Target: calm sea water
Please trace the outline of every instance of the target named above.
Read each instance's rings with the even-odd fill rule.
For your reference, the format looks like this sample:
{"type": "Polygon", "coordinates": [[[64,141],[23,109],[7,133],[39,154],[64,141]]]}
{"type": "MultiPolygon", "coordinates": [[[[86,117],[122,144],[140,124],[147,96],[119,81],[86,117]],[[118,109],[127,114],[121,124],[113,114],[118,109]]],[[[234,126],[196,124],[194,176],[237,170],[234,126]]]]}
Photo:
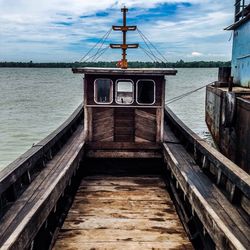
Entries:
{"type": "MultiPolygon", "coordinates": [[[[5,167],[23,153],[31,147],[33,143],[37,143],[64,122],[68,117],[82,101],[82,76],[72,74],[71,69],[36,69],[14,68],[0,68],[0,169],[5,167]]],[[[204,112],[205,89],[191,95],[170,105],[172,109],[188,126],[202,137],[209,139],[210,137],[204,119],[205,119],[204,112]]],[[[166,100],[167,100],[214,81],[217,77],[218,69],[178,69],[178,75],[174,77],[168,77],[167,84],[166,100]]]]}

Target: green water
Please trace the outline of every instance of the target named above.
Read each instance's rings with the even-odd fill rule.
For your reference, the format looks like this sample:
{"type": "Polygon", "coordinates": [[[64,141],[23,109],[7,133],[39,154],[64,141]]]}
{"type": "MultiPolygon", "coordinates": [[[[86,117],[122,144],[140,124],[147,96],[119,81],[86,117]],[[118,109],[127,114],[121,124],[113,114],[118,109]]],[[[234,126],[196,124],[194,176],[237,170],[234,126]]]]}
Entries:
{"type": "MultiPolygon", "coordinates": [[[[82,101],[82,75],[73,75],[70,69],[60,69],[0,68],[0,169],[5,167],[23,153],[31,147],[33,143],[37,143],[60,125],[75,109],[82,101]]],[[[204,115],[205,89],[204,89],[170,105],[174,112],[192,129],[202,137],[211,140],[204,121],[205,117],[204,115]]],[[[166,99],[168,99],[197,88],[213,81],[217,78],[218,69],[178,69],[177,76],[168,78],[167,85],[166,99]]]]}

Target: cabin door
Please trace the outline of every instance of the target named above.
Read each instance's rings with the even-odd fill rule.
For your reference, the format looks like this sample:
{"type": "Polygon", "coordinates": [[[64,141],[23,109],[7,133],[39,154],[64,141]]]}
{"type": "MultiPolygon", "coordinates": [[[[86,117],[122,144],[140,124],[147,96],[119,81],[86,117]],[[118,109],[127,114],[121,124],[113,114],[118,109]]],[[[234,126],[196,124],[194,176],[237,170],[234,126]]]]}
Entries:
{"type": "Polygon", "coordinates": [[[117,142],[134,142],[135,140],[135,110],[132,108],[115,108],[114,111],[114,141],[117,142]]]}

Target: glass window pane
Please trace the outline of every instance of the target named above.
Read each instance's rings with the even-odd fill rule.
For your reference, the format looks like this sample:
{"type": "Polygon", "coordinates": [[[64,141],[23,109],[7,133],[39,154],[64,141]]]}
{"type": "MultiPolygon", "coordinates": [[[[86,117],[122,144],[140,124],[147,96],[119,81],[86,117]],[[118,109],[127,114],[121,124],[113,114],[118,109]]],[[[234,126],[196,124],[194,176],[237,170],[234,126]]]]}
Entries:
{"type": "Polygon", "coordinates": [[[111,103],[112,101],[112,81],[109,79],[96,79],[94,84],[95,100],[98,103],[111,103]]]}
{"type": "Polygon", "coordinates": [[[140,104],[153,104],[155,100],[155,85],[154,81],[150,80],[139,80],[137,83],[137,89],[138,87],[137,94],[137,102],[140,104]]]}
{"type": "Polygon", "coordinates": [[[130,81],[122,80],[118,80],[116,86],[116,102],[119,104],[129,104],[133,103],[133,83],[130,81]]]}

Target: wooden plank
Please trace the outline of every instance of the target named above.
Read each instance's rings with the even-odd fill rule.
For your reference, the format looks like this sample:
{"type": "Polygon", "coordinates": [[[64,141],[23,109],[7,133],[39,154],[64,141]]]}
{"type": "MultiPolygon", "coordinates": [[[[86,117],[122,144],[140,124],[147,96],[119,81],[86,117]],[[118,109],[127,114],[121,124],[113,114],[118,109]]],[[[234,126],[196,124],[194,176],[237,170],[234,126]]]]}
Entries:
{"type": "Polygon", "coordinates": [[[128,69],[110,68],[91,68],[85,67],[83,68],[74,68],[72,69],[73,73],[85,74],[89,75],[93,74],[96,75],[100,74],[103,75],[107,74],[108,75],[129,75],[129,76],[133,75],[137,75],[142,76],[142,75],[149,76],[160,76],[164,77],[166,75],[176,75],[177,71],[176,69],[168,68],[170,69],[164,68],[160,69],[151,69],[147,68],[133,69],[128,69]]]}
{"type": "Polygon", "coordinates": [[[156,134],[154,133],[150,133],[149,131],[145,130],[136,129],[135,132],[135,136],[140,138],[148,140],[152,142],[155,142],[156,140],[156,134]]]}
{"type": "Polygon", "coordinates": [[[156,121],[153,121],[142,118],[136,117],[135,120],[135,127],[138,127],[139,126],[152,128],[152,130],[156,131],[156,125],[157,127],[156,121]]]}
{"type": "Polygon", "coordinates": [[[249,199],[247,199],[244,195],[241,200],[241,205],[244,210],[249,214],[250,214],[250,203],[249,199]]]}
{"type": "MultiPolygon", "coordinates": [[[[180,226],[178,222],[176,222],[176,217],[174,216],[166,218],[163,218],[159,221],[151,219],[144,218],[137,218],[139,219],[131,218],[107,218],[103,217],[103,218],[88,217],[81,219],[74,216],[69,215],[65,221],[62,229],[66,230],[75,229],[80,230],[85,229],[83,230],[92,229],[102,229],[105,224],[105,228],[115,230],[123,229],[124,230],[134,230],[136,229],[141,230],[145,230],[149,228],[155,228],[159,227],[168,229],[173,228],[180,229],[180,226]]],[[[145,207],[141,207],[142,210],[145,207]]]]}
{"type": "Polygon", "coordinates": [[[171,130],[171,129],[166,123],[165,125],[164,134],[163,139],[164,137],[164,142],[169,143],[171,143],[180,144],[180,140],[175,136],[171,130]]]}
{"type": "Polygon", "coordinates": [[[135,142],[138,143],[152,143],[150,142],[152,141],[148,140],[135,136],[135,142]]]}
{"type": "MultiPolygon", "coordinates": [[[[238,211],[229,201],[218,189],[218,188],[209,181],[208,178],[204,178],[204,179],[199,176],[204,176],[204,174],[200,168],[196,165],[194,161],[193,162],[188,159],[187,154],[186,152],[182,151],[180,153],[180,157],[186,158],[186,161],[189,161],[190,164],[193,163],[192,166],[193,171],[195,171],[198,180],[197,181],[201,187],[205,185],[207,187],[205,191],[209,193],[210,195],[211,201],[216,201],[217,203],[213,202],[213,205],[221,218],[227,223],[232,230],[237,230],[236,228],[238,228],[238,237],[239,237],[239,239],[241,234],[243,238],[242,240],[249,235],[250,235],[250,221],[246,223],[238,211]],[[212,191],[208,189],[212,187],[212,191]],[[235,227],[235,223],[237,224],[235,227]],[[245,234],[246,236],[242,235],[245,234]]],[[[205,193],[207,197],[207,193],[205,193]]]]}
{"type": "MultiPolygon", "coordinates": [[[[189,250],[193,249],[190,245],[190,244],[181,243],[177,242],[167,242],[169,241],[163,242],[132,242],[127,239],[121,242],[119,242],[119,247],[118,249],[118,244],[115,242],[97,242],[89,243],[85,242],[84,245],[86,249],[93,249],[100,250],[107,249],[105,250],[126,249],[135,250],[142,249],[149,250],[156,249],[167,250],[172,249],[185,250],[189,250]]],[[[68,241],[67,243],[61,241],[56,244],[56,245],[54,249],[59,250],[63,249],[68,250],[77,250],[83,249],[80,247],[82,246],[77,243],[68,241]]]]}
{"type": "Polygon", "coordinates": [[[96,140],[104,138],[113,136],[114,132],[114,130],[111,126],[111,129],[110,127],[106,127],[106,129],[103,127],[99,128],[98,130],[94,131],[93,132],[93,139],[96,140]]]}
{"type": "Polygon", "coordinates": [[[132,142],[134,141],[134,137],[133,134],[126,134],[128,135],[120,134],[115,134],[114,136],[114,140],[117,142],[132,142]]]}
{"type": "Polygon", "coordinates": [[[114,123],[114,121],[113,116],[108,116],[110,117],[104,117],[100,119],[96,119],[92,121],[93,127],[95,129],[99,126],[101,125],[99,124],[113,125],[114,123]]]}
{"type": "MultiPolygon", "coordinates": [[[[111,199],[115,199],[122,200],[120,199],[139,200],[162,200],[166,195],[165,189],[161,190],[157,189],[156,190],[152,189],[147,189],[147,192],[145,192],[145,188],[141,190],[137,188],[125,188],[117,191],[115,187],[110,187],[106,186],[104,187],[100,187],[99,190],[94,190],[90,188],[90,190],[82,189],[80,187],[79,191],[81,191],[80,197],[92,198],[96,196],[99,197],[104,197],[104,199],[107,199],[106,195],[108,195],[110,200],[111,199]]],[[[75,196],[78,197],[79,193],[75,196]]]]}
{"type": "Polygon", "coordinates": [[[126,150],[128,151],[122,150],[111,151],[107,150],[88,150],[86,153],[86,157],[93,158],[162,158],[162,154],[160,152],[154,151],[145,152],[139,151],[132,151],[126,150]]]}
{"type": "Polygon", "coordinates": [[[101,150],[110,149],[117,149],[121,150],[126,149],[130,149],[145,150],[143,149],[150,150],[154,150],[161,149],[161,145],[156,143],[147,142],[145,143],[127,142],[111,142],[113,143],[107,142],[90,142],[86,144],[86,149],[103,149],[101,150]]]}
{"type": "Polygon", "coordinates": [[[156,141],[158,142],[163,141],[163,116],[164,112],[163,114],[163,109],[157,109],[156,112],[156,131],[155,129],[156,137],[156,141]]]}
{"type": "Polygon", "coordinates": [[[136,109],[135,112],[135,117],[138,117],[140,119],[144,119],[154,121],[156,120],[156,114],[154,114],[140,110],[141,109],[136,109]]]}
{"type": "Polygon", "coordinates": [[[84,120],[85,124],[87,123],[87,134],[88,138],[87,136],[86,140],[91,141],[92,141],[93,135],[93,108],[86,108],[85,106],[85,112],[87,115],[86,119],[88,120],[84,120]]]}
{"type": "Polygon", "coordinates": [[[194,210],[219,249],[226,247],[229,249],[243,249],[250,244],[248,238],[245,234],[249,235],[249,225],[246,225],[244,220],[237,215],[238,211],[230,203],[219,191],[217,187],[213,184],[211,182],[194,162],[181,145],[169,144],[168,145],[164,144],[165,150],[165,155],[166,159],[170,165],[172,172],[175,176],[185,195],[190,201],[194,210]],[[244,228],[244,233],[238,228],[244,228]],[[225,237],[227,240],[227,244],[225,247],[225,237]]]}
{"type": "Polygon", "coordinates": [[[134,117],[134,110],[135,109],[131,108],[127,107],[129,108],[123,110],[123,111],[118,108],[115,109],[114,115],[116,119],[133,119],[134,117]]]}
{"type": "Polygon", "coordinates": [[[96,112],[95,113],[96,109],[93,109],[93,119],[94,121],[97,120],[112,116],[113,116],[114,110],[112,109],[102,110],[104,111],[99,110],[101,111],[97,113],[96,112]]]}
{"type": "Polygon", "coordinates": [[[74,144],[73,143],[74,139],[80,136],[83,128],[82,127],[77,130],[69,141],[65,145],[63,149],[58,152],[58,154],[54,157],[52,161],[47,164],[47,166],[20,197],[11,207],[3,217],[0,222],[0,226],[3,232],[0,236],[0,246],[4,240],[11,231],[15,229],[15,228],[21,220],[27,210],[26,206],[29,206],[35,199],[38,192],[43,191],[43,186],[44,182],[49,175],[53,174],[60,165],[62,160],[62,156],[69,150],[71,150],[74,144]],[[59,163],[56,165],[55,167],[55,163],[59,163]]]}
{"type": "Polygon", "coordinates": [[[160,133],[160,141],[163,142],[164,140],[164,123],[165,123],[164,119],[164,115],[165,99],[166,85],[166,81],[164,80],[166,79],[162,80],[161,96],[161,105],[162,107],[160,108],[161,112],[161,116],[160,125],[161,128],[160,133]]]}
{"type": "Polygon", "coordinates": [[[165,184],[158,176],[133,177],[93,176],[84,178],[77,192],[76,197],[57,239],[54,249],[74,247],[76,249],[89,249],[89,247],[96,249],[124,249],[129,246],[129,249],[150,249],[154,248],[167,249],[174,247],[177,249],[193,249],[178,218],[173,204],[169,195],[164,188],[165,184]],[[96,185],[92,185],[94,180],[96,185]],[[91,198],[88,193],[92,193],[91,198]],[[99,193],[105,191],[108,193],[99,193]],[[131,188],[128,192],[127,188],[131,188]]]}
{"type": "Polygon", "coordinates": [[[224,156],[218,151],[214,148],[208,144],[196,134],[187,127],[167,106],[165,112],[165,119],[166,123],[171,123],[180,131],[181,135],[185,137],[191,144],[195,143],[198,150],[204,155],[206,155],[210,162],[217,166],[221,169],[223,174],[229,178],[244,194],[250,200],[250,176],[245,171],[241,169],[234,163],[224,156]]]}
{"type": "Polygon", "coordinates": [[[132,135],[130,134],[134,134],[134,128],[130,127],[117,127],[117,125],[114,129],[115,134],[124,134],[124,135],[128,134],[132,135]]]}
{"type": "Polygon", "coordinates": [[[97,135],[98,134],[106,133],[108,131],[106,130],[112,131],[112,135],[114,131],[114,127],[113,123],[99,123],[94,127],[93,128],[93,135],[92,135],[93,137],[97,135]]]}
{"type": "MultiPolygon", "coordinates": [[[[107,107],[106,108],[100,105],[98,105],[98,108],[94,108],[94,113],[99,114],[97,113],[110,112],[111,109],[107,107]]],[[[89,92],[88,94],[90,94],[89,92]]]]}
{"type": "Polygon", "coordinates": [[[118,127],[126,127],[124,126],[129,127],[134,127],[134,120],[128,120],[116,119],[115,122],[115,126],[118,127]]]}
{"type": "MultiPolygon", "coordinates": [[[[32,190],[31,197],[24,200],[23,206],[14,219],[1,236],[1,249],[7,249],[11,248],[18,249],[24,249],[31,243],[39,229],[46,219],[49,213],[54,206],[61,193],[64,189],[61,187],[66,186],[74,170],[77,166],[83,153],[84,135],[83,129],[81,128],[80,132],[71,143],[71,145],[67,148],[62,148],[67,151],[56,162],[54,158],[54,164],[51,162],[50,164],[54,165],[53,170],[42,182],[36,190],[32,190]]],[[[13,214],[9,215],[13,218],[13,214]]]]}
{"type": "Polygon", "coordinates": [[[152,134],[156,134],[157,130],[156,129],[156,124],[149,124],[146,126],[140,122],[137,122],[135,128],[135,129],[143,131],[145,131],[152,134]]]}
{"type": "Polygon", "coordinates": [[[79,191],[87,192],[91,193],[92,192],[108,192],[106,193],[127,192],[134,191],[143,192],[145,191],[150,193],[161,194],[165,194],[165,190],[166,188],[165,186],[157,187],[159,186],[153,187],[154,186],[141,185],[136,187],[132,187],[129,185],[125,186],[121,185],[113,186],[115,185],[104,185],[100,187],[101,186],[89,185],[84,185],[86,186],[81,185],[79,188],[79,191]]]}
{"type": "Polygon", "coordinates": [[[87,176],[82,180],[81,185],[82,187],[88,185],[89,187],[92,186],[114,186],[118,188],[121,186],[124,187],[142,187],[142,188],[146,187],[150,188],[151,187],[161,188],[165,188],[166,184],[157,177],[152,176],[134,177],[127,177],[123,179],[117,179],[117,177],[108,176],[104,178],[104,176],[87,176]]]}
{"type": "Polygon", "coordinates": [[[179,243],[183,241],[183,237],[184,233],[180,231],[181,226],[179,229],[178,227],[174,229],[172,228],[168,230],[165,226],[161,228],[142,230],[124,230],[120,229],[118,230],[106,229],[90,230],[92,229],[82,230],[64,230],[62,229],[60,234],[58,238],[59,242],[62,239],[67,238],[71,241],[77,241],[79,245],[82,244],[83,246],[85,242],[92,242],[112,242],[127,241],[125,240],[138,242],[143,241],[150,242],[154,241],[158,242],[161,241],[165,242],[168,241],[179,242],[179,243]]]}
{"type": "Polygon", "coordinates": [[[146,107],[148,108],[141,108],[137,107],[138,110],[149,113],[155,115],[156,115],[156,112],[155,107],[149,106],[146,107]]]}
{"type": "Polygon", "coordinates": [[[114,140],[114,136],[112,135],[111,137],[107,137],[103,139],[97,140],[100,142],[113,142],[114,140]]]}

